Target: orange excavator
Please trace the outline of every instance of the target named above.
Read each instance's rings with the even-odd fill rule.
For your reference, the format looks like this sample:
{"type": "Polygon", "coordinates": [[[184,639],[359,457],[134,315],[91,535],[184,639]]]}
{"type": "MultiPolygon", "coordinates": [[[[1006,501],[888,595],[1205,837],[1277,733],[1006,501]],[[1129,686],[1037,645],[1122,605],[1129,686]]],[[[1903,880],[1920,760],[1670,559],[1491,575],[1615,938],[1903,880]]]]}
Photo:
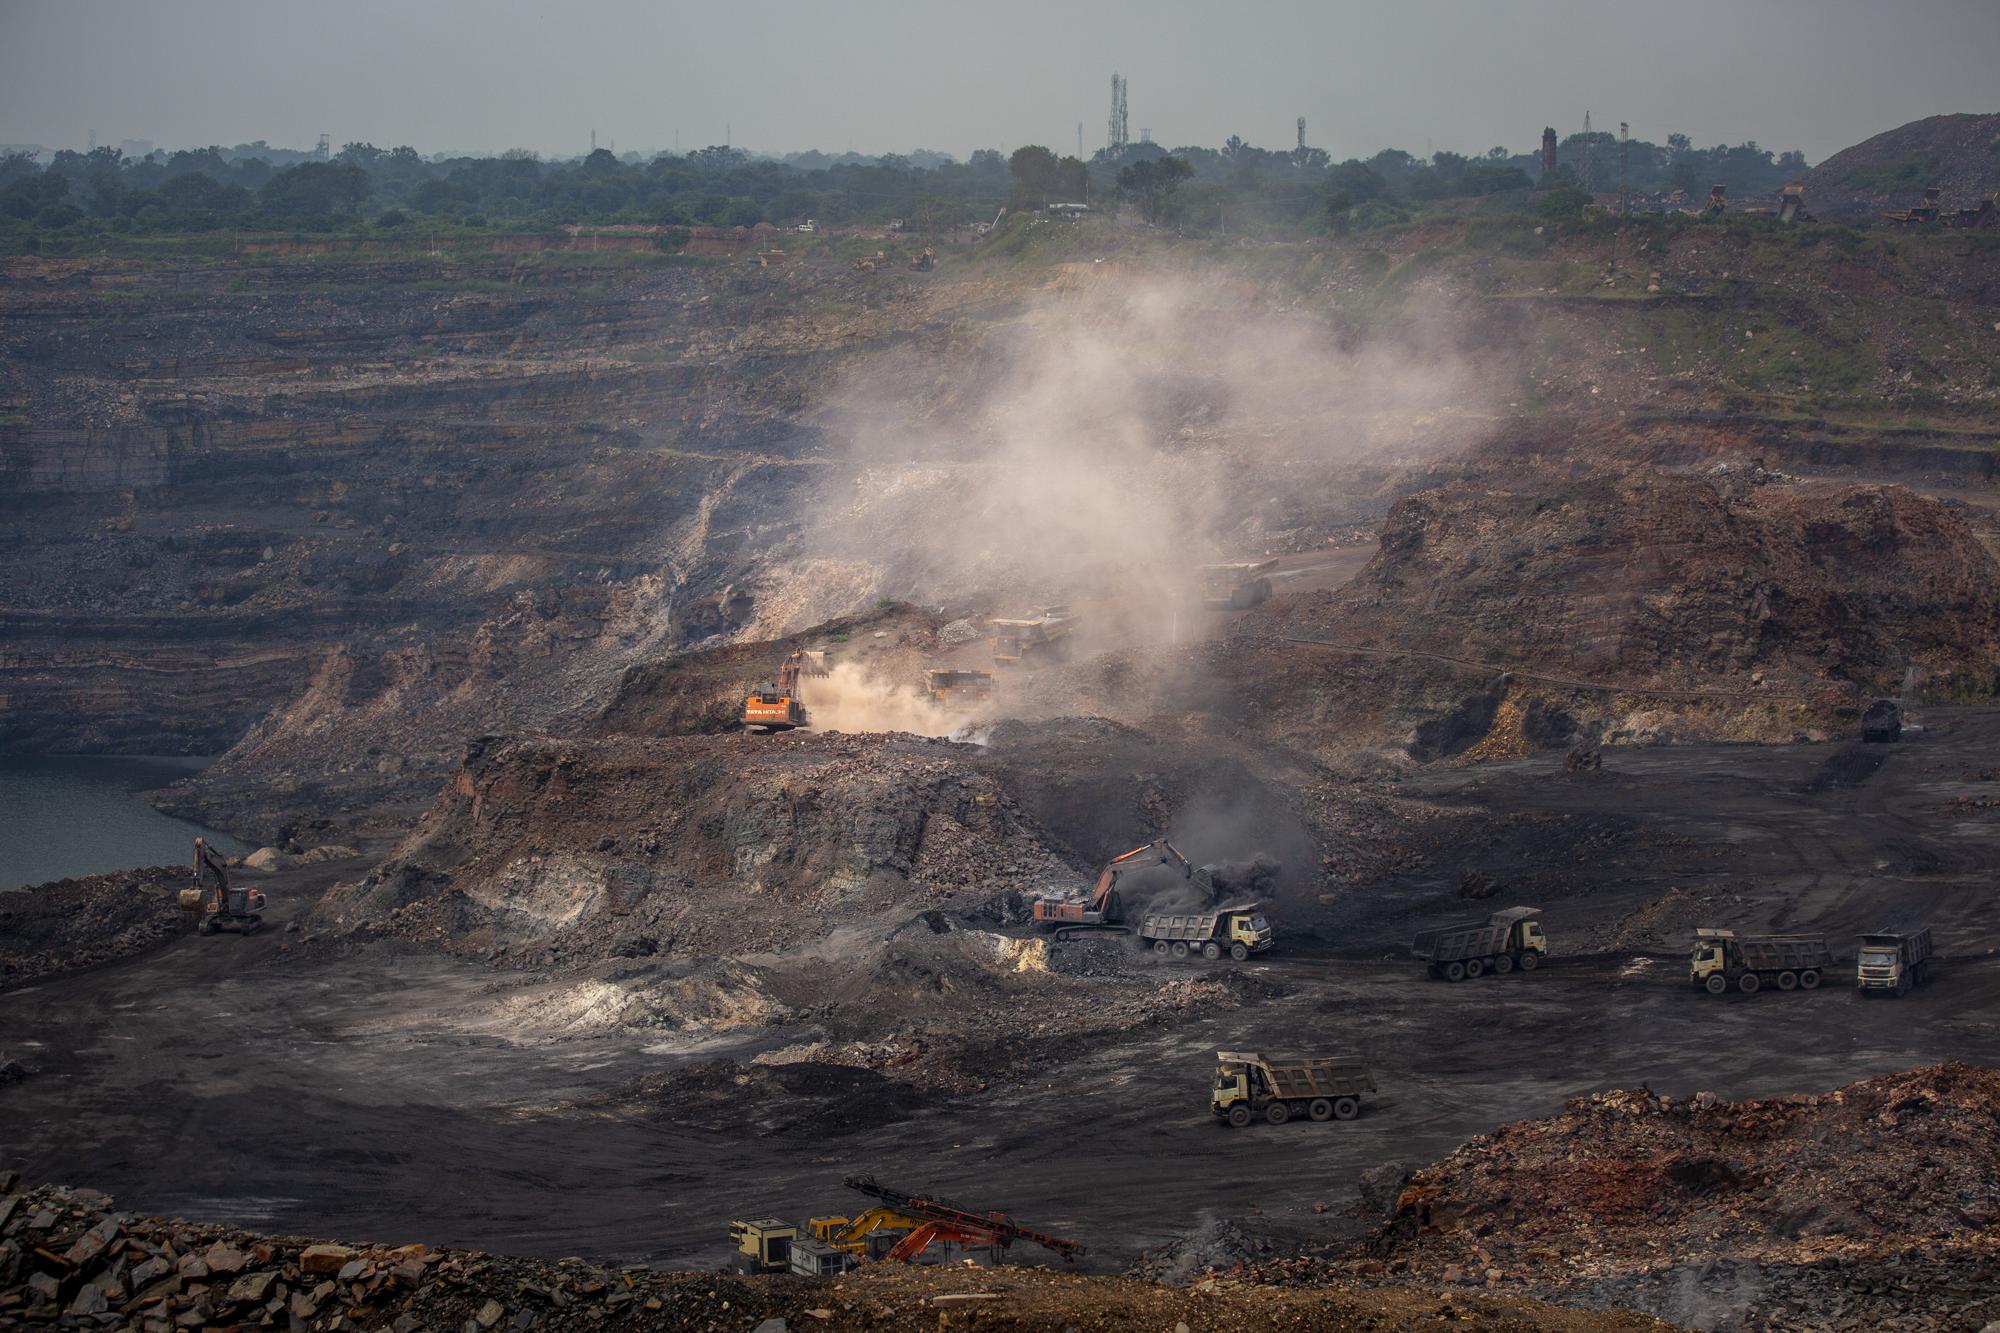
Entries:
{"type": "Polygon", "coordinates": [[[824,653],[811,653],[795,648],[781,663],[775,682],[762,684],[745,699],[742,718],[745,729],[766,733],[808,727],[809,715],[799,695],[799,684],[802,677],[828,675],[823,663],[824,653]]]}
{"type": "Polygon", "coordinates": [[[179,902],[183,909],[196,916],[200,935],[213,935],[226,930],[244,934],[254,934],[262,925],[261,913],[266,908],[266,896],[261,890],[231,885],[225,860],[209,847],[204,837],[194,838],[193,869],[194,886],[180,891],[179,902]]]}
{"type": "Polygon", "coordinates": [[[1120,878],[1130,871],[1161,864],[1177,870],[1183,878],[1198,884],[1213,898],[1214,886],[1209,869],[1196,867],[1166,839],[1160,839],[1113,858],[1103,866],[1093,888],[1087,894],[1054,892],[1038,896],[1032,903],[1032,915],[1037,924],[1053,929],[1058,942],[1090,933],[1129,933],[1130,927],[1123,923],[1123,904],[1116,887],[1120,878]]]}

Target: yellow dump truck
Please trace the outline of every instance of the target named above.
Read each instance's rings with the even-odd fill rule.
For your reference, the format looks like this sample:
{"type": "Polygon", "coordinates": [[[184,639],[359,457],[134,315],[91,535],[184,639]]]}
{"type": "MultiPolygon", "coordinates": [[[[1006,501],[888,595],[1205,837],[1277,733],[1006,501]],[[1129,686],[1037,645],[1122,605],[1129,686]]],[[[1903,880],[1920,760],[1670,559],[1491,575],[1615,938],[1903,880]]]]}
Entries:
{"type": "Polygon", "coordinates": [[[1483,922],[1465,923],[1421,931],[1412,944],[1412,956],[1426,964],[1428,975],[1455,983],[1487,974],[1502,975],[1518,970],[1529,973],[1539,967],[1549,946],[1539,924],[1539,908],[1520,906],[1494,912],[1483,922]]]}
{"type": "Polygon", "coordinates": [[[1200,571],[1206,605],[1244,610],[1260,605],[1270,597],[1273,590],[1269,575],[1280,563],[1275,558],[1259,561],[1230,562],[1202,566],[1200,571]]]}
{"type": "Polygon", "coordinates": [[[1733,986],[1742,993],[1751,994],[1770,984],[1783,991],[1816,989],[1833,960],[1823,935],[1740,935],[1728,928],[1699,928],[1691,954],[1690,981],[1712,995],[1723,995],[1733,986]]]}
{"type": "Polygon", "coordinates": [[[1226,952],[1239,963],[1271,947],[1275,934],[1255,901],[1192,914],[1155,913],[1144,916],[1138,933],[1142,941],[1150,945],[1156,955],[1185,958],[1193,953],[1214,962],[1226,952]]]}
{"type": "Polygon", "coordinates": [[[1351,1055],[1278,1060],[1254,1053],[1218,1052],[1211,1098],[1211,1114],[1230,1127],[1243,1128],[1260,1116],[1274,1126],[1300,1116],[1316,1121],[1354,1119],[1360,1112],[1362,1094],[1376,1090],[1363,1061],[1351,1055]]]}
{"type": "Polygon", "coordinates": [[[952,707],[973,705],[991,698],[995,689],[992,673],[987,671],[931,668],[924,671],[924,687],[926,695],[932,703],[941,707],[952,707]]]}
{"type": "Polygon", "coordinates": [[[1075,621],[1065,607],[1050,607],[1033,617],[1015,618],[990,618],[986,623],[993,660],[1000,665],[1031,665],[1046,661],[1064,660],[1068,655],[1075,621]]]}
{"type": "Polygon", "coordinates": [[[1863,994],[1878,992],[1900,997],[1917,984],[1928,979],[1934,953],[1931,928],[1925,927],[1918,930],[1867,934],[1860,938],[1856,974],[1857,989],[1863,994]]]}

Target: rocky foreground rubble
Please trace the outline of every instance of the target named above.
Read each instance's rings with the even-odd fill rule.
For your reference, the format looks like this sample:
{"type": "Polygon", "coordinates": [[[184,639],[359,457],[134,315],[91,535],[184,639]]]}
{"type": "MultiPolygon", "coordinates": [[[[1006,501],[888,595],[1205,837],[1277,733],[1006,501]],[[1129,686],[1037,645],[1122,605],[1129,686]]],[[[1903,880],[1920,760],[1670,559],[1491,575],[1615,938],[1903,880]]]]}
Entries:
{"type": "Polygon", "coordinates": [[[2000,1318],[2000,1071],[1953,1062],[1858,1082],[1825,1094],[1727,1102],[1707,1093],[1675,1098],[1640,1089],[1578,1097],[1551,1119],[1505,1126],[1408,1177],[1387,1220],[1355,1251],[1333,1258],[1251,1267],[1257,1281],[1368,1280],[1519,1291],[1569,1302],[1645,1310],[1705,1328],[1981,1329],[2000,1318]]]}
{"type": "Polygon", "coordinates": [[[145,951],[191,929],[189,918],[178,906],[177,893],[189,883],[186,867],[158,866],[95,876],[60,880],[16,892],[0,892],[0,985],[9,986],[104,963],[145,951]]]}
{"type": "Polygon", "coordinates": [[[606,1268],[572,1258],[552,1262],[408,1245],[395,1248],[260,1236],[224,1227],[119,1214],[102,1193],[56,1187],[25,1189],[11,1172],[0,1174],[0,1328],[49,1327],[115,1329],[130,1333],[264,1329],[401,1333],[689,1329],[773,1333],[801,1330],[943,1329],[1193,1330],[1225,1328],[1320,1329],[1662,1330],[1668,1327],[1648,1318],[1571,1311],[1518,1298],[1405,1291],[1287,1290],[1208,1283],[1191,1288],[1031,1269],[932,1268],[881,1263],[837,1281],[606,1268]]]}

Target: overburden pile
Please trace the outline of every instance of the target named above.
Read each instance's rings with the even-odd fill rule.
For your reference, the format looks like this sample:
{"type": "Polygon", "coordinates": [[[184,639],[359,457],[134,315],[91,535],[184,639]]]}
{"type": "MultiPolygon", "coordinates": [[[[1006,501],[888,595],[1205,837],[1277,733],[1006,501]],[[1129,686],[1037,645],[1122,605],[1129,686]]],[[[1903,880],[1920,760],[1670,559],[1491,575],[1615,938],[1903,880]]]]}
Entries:
{"type": "Polygon", "coordinates": [[[190,917],[178,907],[177,894],[190,883],[186,867],[157,866],[102,875],[56,881],[19,892],[0,892],[0,983],[11,985],[61,974],[144,952],[190,929],[190,917]]]}
{"type": "Polygon", "coordinates": [[[1263,1265],[1255,1280],[1367,1279],[1523,1291],[1568,1302],[1645,1310],[1704,1327],[1931,1328],[1940,1312],[1952,1311],[1950,1326],[1975,1329],[2000,1316],[2000,1071],[1950,1062],[1850,1084],[1825,1094],[1727,1102],[1705,1092],[1683,1098],[1627,1089],[1575,1098],[1554,1118],[1504,1126],[1409,1176],[1387,1220],[1355,1250],[1334,1262],[1263,1265]]]}

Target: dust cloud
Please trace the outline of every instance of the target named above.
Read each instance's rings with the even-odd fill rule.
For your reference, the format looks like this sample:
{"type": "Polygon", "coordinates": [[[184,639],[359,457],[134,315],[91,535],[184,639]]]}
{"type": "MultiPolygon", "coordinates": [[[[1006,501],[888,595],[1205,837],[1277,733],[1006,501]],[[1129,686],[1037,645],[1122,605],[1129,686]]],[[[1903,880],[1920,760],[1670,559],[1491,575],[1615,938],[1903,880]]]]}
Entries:
{"type": "Polygon", "coordinates": [[[851,732],[903,732],[930,737],[948,737],[967,731],[980,717],[975,710],[937,706],[918,688],[886,679],[853,662],[835,663],[826,675],[806,677],[801,682],[801,696],[815,730],[851,732]]]}
{"type": "Polygon", "coordinates": [[[1109,264],[1075,265],[1013,321],[938,348],[906,348],[871,359],[832,400],[824,425],[841,452],[818,511],[808,515],[793,568],[772,570],[769,634],[849,611],[869,598],[894,597],[934,605],[975,596],[994,614],[1025,614],[1049,604],[1116,600],[1146,638],[1169,638],[1180,609],[1199,601],[1201,563],[1260,555],[1352,499],[1352,468],[1394,466],[1465,446],[1465,433],[1484,418],[1483,376],[1456,344],[1448,317],[1410,315],[1390,335],[1358,341],[1295,309],[1299,297],[1210,273],[1145,274],[1109,264]],[[811,568],[823,595],[805,595],[793,574],[811,568]]]}

